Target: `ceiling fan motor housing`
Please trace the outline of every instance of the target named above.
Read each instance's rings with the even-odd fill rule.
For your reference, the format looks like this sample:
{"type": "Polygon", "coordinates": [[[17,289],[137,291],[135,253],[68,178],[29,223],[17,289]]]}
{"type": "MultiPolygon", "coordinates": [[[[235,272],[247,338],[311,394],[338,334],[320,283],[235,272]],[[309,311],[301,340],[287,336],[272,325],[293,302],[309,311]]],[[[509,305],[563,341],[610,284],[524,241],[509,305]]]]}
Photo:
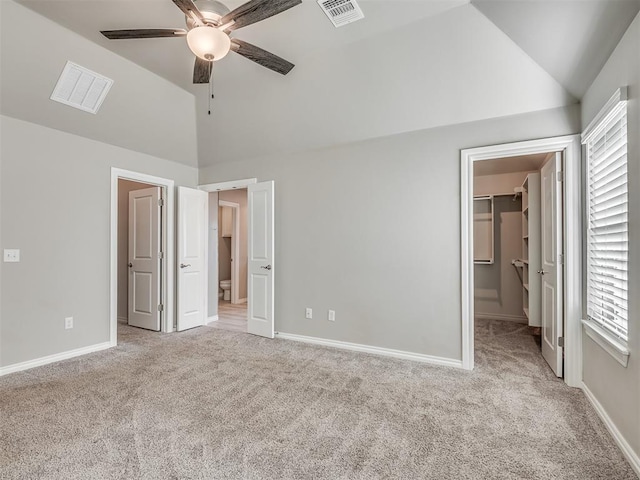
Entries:
{"type": "MultiPolygon", "coordinates": [[[[220,2],[215,0],[194,0],[195,5],[207,22],[209,24],[217,26],[221,18],[230,12],[230,9],[220,2]]],[[[186,20],[187,29],[190,30],[197,26],[196,21],[189,16],[185,16],[186,20]]]]}

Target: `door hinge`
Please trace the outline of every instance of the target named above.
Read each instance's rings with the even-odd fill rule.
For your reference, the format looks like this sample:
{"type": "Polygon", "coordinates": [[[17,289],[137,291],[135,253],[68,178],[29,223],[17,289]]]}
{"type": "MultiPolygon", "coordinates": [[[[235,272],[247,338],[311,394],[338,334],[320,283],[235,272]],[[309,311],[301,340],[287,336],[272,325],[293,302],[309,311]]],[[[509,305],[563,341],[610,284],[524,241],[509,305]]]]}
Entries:
{"type": "Polygon", "coordinates": [[[164,308],[164,305],[163,304],[159,304],[158,306],[158,310],[159,312],[163,312],[164,308]]]}
{"type": "Polygon", "coordinates": [[[558,337],[558,339],[557,346],[563,348],[564,348],[564,337],[558,337]]]}
{"type": "Polygon", "coordinates": [[[557,181],[559,182],[563,182],[564,180],[564,171],[559,171],[557,174],[557,181]]]}
{"type": "Polygon", "coordinates": [[[158,254],[158,258],[160,259],[164,259],[164,252],[159,252],[158,254]]]}
{"type": "Polygon", "coordinates": [[[162,198],[161,197],[158,201],[158,206],[163,207],[164,205],[164,199],[162,198]]]}
{"type": "Polygon", "coordinates": [[[564,265],[565,259],[565,255],[563,254],[559,254],[559,260],[558,260],[560,265],[564,265]]]}

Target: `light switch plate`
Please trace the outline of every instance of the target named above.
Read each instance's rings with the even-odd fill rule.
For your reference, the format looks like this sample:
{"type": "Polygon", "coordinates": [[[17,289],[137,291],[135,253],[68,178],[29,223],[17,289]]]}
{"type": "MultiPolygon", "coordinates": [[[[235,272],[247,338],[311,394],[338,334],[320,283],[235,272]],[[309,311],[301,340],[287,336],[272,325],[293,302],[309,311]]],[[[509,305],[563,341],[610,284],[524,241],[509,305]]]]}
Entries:
{"type": "Polygon", "coordinates": [[[20,250],[18,249],[4,249],[4,262],[19,262],[20,260],[20,250]]]}

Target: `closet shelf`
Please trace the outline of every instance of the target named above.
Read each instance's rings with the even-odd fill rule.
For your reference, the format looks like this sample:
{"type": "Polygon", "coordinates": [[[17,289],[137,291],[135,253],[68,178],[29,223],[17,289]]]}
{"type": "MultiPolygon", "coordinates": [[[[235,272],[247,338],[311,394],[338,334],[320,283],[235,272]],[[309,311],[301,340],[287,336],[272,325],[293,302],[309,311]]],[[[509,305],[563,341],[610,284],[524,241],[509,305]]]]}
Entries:
{"type": "Polygon", "coordinates": [[[540,326],[540,285],[539,278],[535,273],[539,265],[540,247],[540,173],[529,173],[522,185],[523,197],[521,209],[522,229],[522,255],[526,258],[521,259],[523,265],[522,276],[522,290],[523,310],[528,320],[529,326],[540,326]]]}

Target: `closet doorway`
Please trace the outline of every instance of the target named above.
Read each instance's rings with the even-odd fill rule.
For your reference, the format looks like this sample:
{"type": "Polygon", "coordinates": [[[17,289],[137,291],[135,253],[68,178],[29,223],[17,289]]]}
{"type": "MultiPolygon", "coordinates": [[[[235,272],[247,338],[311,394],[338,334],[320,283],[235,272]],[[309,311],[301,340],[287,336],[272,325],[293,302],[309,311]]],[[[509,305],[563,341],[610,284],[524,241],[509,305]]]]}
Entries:
{"type": "Polygon", "coordinates": [[[580,144],[577,135],[465,150],[461,153],[461,209],[463,366],[471,370],[474,365],[474,343],[475,323],[491,319],[507,331],[516,328],[540,328],[541,353],[556,375],[563,377],[570,386],[579,386],[581,371],[581,330],[580,321],[581,263],[580,144]],[[558,279],[549,284],[546,275],[558,279]]]}
{"type": "MultiPolygon", "coordinates": [[[[498,357],[504,368],[514,371],[522,363],[524,369],[537,364],[544,370],[542,346],[551,341],[553,351],[556,345],[555,328],[546,328],[543,336],[543,325],[549,326],[555,318],[547,318],[542,322],[543,302],[541,294],[541,241],[542,237],[540,169],[555,157],[554,153],[539,154],[485,160],[474,165],[473,180],[474,324],[475,344],[483,347],[476,350],[476,360],[482,362],[488,353],[494,362],[498,357]]],[[[555,362],[555,355],[548,355],[556,376],[562,376],[562,363],[555,362]]],[[[555,300],[547,296],[546,301],[555,300]]]]}

